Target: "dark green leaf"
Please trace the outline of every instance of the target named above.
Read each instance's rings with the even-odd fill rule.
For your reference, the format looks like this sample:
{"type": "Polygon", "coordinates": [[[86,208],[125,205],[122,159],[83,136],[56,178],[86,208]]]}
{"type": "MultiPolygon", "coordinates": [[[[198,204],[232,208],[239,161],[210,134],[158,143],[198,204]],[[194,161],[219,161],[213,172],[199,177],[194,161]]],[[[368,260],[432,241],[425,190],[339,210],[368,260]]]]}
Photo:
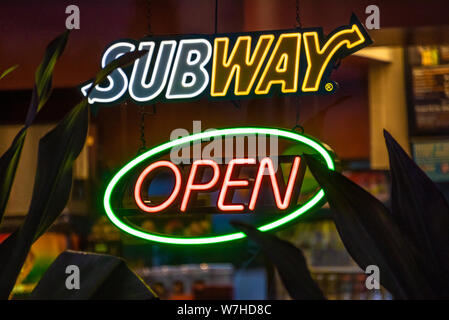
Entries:
{"type": "MultiPolygon", "coordinates": [[[[22,128],[13,141],[11,145],[5,153],[0,159],[0,224],[4,213],[11,190],[22,150],[25,140],[28,127],[32,124],[37,112],[45,104],[48,99],[51,86],[51,79],[55,64],[65,47],[67,40],[68,32],[64,32],[50,43],[47,47],[44,57],[35,75],[36,82],[32,94],[31,101],[29,105],[27,116],[24,128],[22,128]],[[38,88],[46,88],[45,91],[41,89],[41,93],[38,88]]],[[[18,66],[14,66],[5,71],[0,78],[1,78],[16,68],[18,66]]]]}
{"type": "Polygon", "coordinates": [[[430,288],[421,268],[421,258],[413,246],[393,220],[387,208],[376,198],[341,174],[330,170],[317,159],[309,155],[304,156],[313,175],[325,192],[331,208],[337,229],[346,248],[350,254],[364,271],[368,265],[377,265],[380,270],[380,283],[393,294],[396,299],[405,299],[434,298],[435,294],[430,288]]]}
{"type": "Polygon", "coordinates": [[[95,86],[104,81],[109,74],[118,68],[123,68],[134,62],[137,59],[148,53],[148,50],[139,50],[137,51],[129,52],[112,61],[102,69],[98,73],[94,79],[93,84],[89,89],[87,93],[88,97],[95,86]]]}
{"type": "Polygon", "coordinates": [[[123,260],[113,256],[70,251],[66,251],[59,256],[47,270],[33,291],[30,297],[31,299],[70,300],[101,299],[135,299],[148,300],[157,298],[155,293],[135,274],[129,269],[123,260]],[[79,289],[67,289],[66,284],[67,278],[71,275],[66,273],[66,267],[72,265],[79,267],[80,285],[79,289]]]}
{"type": "Polygon", "coordinates": [[[15,65],[7,69],[0,75],[0,79],[4,78],[6,76],[13,71],[18,68],[18,65],[15,65]]]}
{"type": "Polygon", "coordinates": [[[384,134],[389,154],[392,183],[392,213],[402,228],[413,241],[415,246],[425,255],[426,265],[429,269],[428,274],[433,280],[434,288],[439,291],[441,295],[449,296],[449,207],[443,195],[435,184],[407,154],[388,132],[384,130],[384,134]]]}
{"type": "Polygon", "coordinates": [[[261,232],[252,226],[240,222],[234,221],[230,223],[236,228],[244,232],[250,239],[254,241],[260,246],[264,253],[276,267],[284,285],[290,295],[294,299],[298,299],[318,300],[325,299],[319,287],[313,280],[308,269],[305,258],[300,250],[288,242],[280,239],[273,235],[261,232]]]}
{"type": "Polygon", "coordinates": [[[39,112],[42,107],[47,101],[50,96],[52,86],[52,82],[53,70],[57,61],[62,54],[65,48],[68,38],[70,30],[67,30],[50,42],[47,47],[43,60],[36,70],[35,76],[36,90],[39,103],[38,102],[36,112],[39,112]]]}
{"type": "MultiPolygon", "coordinates": [[[[144,55],[148,53],[148,50],[141,50],[137,51],[129,52],[110,62],[106,67],[99,71],[99,72],[93,80],[91,85],[86,95],[89,96],[95,86],[99,84],[104,81],[109,74],[117,68],[123,68],[134,62],[135,60],[140,58],[144,55]]],[[[98,104],[91,105],[91,110],[92,114],[96,116],[100,107],[98,104]]]]}
{"type": "MultiPolygon", "coordinates": [[[[7,298],[13,286],[33,242],[39,238],[56,219],[67,203],[70,193],[72,181],[72,164],[81,151],[86,139],[88,124],[88,101],[85,97],[60,123],[40,140],[39,147],[37,170],[32,198],[29,211],[22,225],[0,245],[0,298],[7,298]]],[[[96,78],[97,82],[102,82],[112,70],[112,66],[116,68],[125,66],[148,51],[140,51],[132,55],[125,55],[107,65],[96,78]]]]}
{"type": "Polygon", "coordinates": [[[0,298],[8,296],[32,243],[50,226],[64,208],[67,202],[70,192],[72,180],[72,164],[82,149],[87,134],[88,118],[88,107],[87,102],[85,99],[77,106],[54,128],[41,139],[39,144],[38,161],[33,193],[29,211],[22,226],[0,246],[0,298]]]}
{"type": "Polygon", "coordinates": [[[0,159],[0,223],[2,220],[3,214],[4,214],[9,196],[11,191],[12,185],[19,161],[22,149],[26,135],[26,128],[22,128],[22,130],[18,133],[13,142],[6,152],[2,156],[0,159]]]}

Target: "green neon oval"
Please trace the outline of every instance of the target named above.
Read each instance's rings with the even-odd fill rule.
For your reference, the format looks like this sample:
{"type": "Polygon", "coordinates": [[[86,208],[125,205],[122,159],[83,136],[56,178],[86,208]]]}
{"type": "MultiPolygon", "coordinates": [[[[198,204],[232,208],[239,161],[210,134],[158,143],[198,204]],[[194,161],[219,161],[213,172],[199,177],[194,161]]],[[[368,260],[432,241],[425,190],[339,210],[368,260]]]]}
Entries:
{"type": "MultiPolygon", "coordinates": [[[[234,128],[220,129],[194,134],[164,143],[144,153],[131,161],[122,168],[111,180],[106,189],[103,202],[106,213],[111,222],[123,231],[142,239],[168,244],[191,245],[197,245],[219,243],[231,241],[244,238],[246,235],[241,232],[209,237],[176,237],[162,236],[150,233],[134,228],[123,222],[115,215],[110,205],[110,198],[117,183],[122,177],[140,163],[149,158],[177,146],[199,140],[220,136],[258,134],[273,135],[300,142],[310,147],[319,153],[324,159],[327,165],[330,170],[335,170],[335,164],[332,157],[325,147],[318,142],[308,137],[295,132],[280,129],[268,128],[240,127],[242,128],[234,128]]],[[[263,232],[273,230],[291,221],[320,204],[324,198],[324,192],[321,188],[314,196],[300,207],[279,219],[257,228],[263,232]]]]}

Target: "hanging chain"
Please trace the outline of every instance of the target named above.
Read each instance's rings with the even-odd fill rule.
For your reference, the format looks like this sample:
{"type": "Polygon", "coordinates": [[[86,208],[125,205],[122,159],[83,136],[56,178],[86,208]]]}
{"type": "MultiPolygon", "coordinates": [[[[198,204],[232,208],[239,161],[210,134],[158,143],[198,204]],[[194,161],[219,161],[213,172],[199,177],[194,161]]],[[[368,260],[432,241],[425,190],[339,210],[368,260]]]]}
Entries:
{"type": "Polygon", "coordinates": [[[299,124],[300,116],[300,98],[301,97],[297,96],[296,106],[296,110],[295,125],[292,129],[294,131],[298,130],[301,132],[299,133],[304,133],[304,128],[299,124]]]}
{"type": "Polygon", "coordinates": [[[153,104],[153,108],[152,112],[145,111],[145,106],[139,106],[140,124],[140,136],[141,146],[138,151],[138,155],[139,154],[147,150],[147,142],[145,136],[145,130],[146,132],[145,123],[145,116],[148,115],[155,115],[156,113],[156,104],[153,104]]]}
{"type": "Polygon", "coordinates": [[[141,146],[138,151],[138,155],[147,149],[145,137],[145,115],[144,106],[139,106],[140,122],[140,136],[141,146]]]}
{"type": "MultiPolygon", "coordinates": [[[[214,21],[214,33],[217,34],[218,32],[218,0],[215,0],[215,4],[214,21]]],[[[230,100],[230,101],[237,109],[241,109],[241,104],[240,100],[230,100]]]]}
{"type": "MultiPolygon", "coordinates": [[[[300,97],[298,96],[295,98],[297,99],[296,104],[296,109],[295,126],[291,129],[294,131],[298,129],[302,134],[304,132],[304,128],[299,124],[300,116],[300,97]]],[[[300,13],[299,0],[296,0],[296,28],[301,29],[302,27],[302,25],[300,17],[300,13]]]]}
{"type": "MultiPolygon", "coordinates": [[[[145,116],[147,115],[151,115],[156,113],[156,106],[154,103],[153,108],[153,112],[149,112],[145,110],[145,106],[139,106],[140,124],[140,138],[141,146],[138,150],[138,154],[139,154],[147,150],[147,142],[145,136],[145,130],[146,132],[145,123],[145,116]]],[[[152,6],[151,0],[147,0],[146,2],[147,12],[146,11],[147,20],[148,36],[152,36],[153,35],[151,22],[152,11],[151,10],[151,4],[152,6]]]]}
{"type": "Polygon", "coordinates": [[[299,0],[296,0],[296,23],[298,24],[295,26],[299,29],[303,28],[302,27],[302,24],[300,18],[300,13],[299,0]]]}

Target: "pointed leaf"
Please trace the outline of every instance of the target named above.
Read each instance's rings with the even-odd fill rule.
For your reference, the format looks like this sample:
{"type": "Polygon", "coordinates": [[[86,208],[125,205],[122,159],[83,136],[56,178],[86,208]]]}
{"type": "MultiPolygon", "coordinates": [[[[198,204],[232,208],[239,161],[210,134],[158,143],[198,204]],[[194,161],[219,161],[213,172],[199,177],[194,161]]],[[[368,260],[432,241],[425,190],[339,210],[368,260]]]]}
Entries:
{"type": "Polygon", "coordinates": [[[57,61],[62,54],[65,48],[68,38],[70,32],[71,31],[67,30],[50,42],[47,47],[43,60],[37,69],[35,75],[35,79],[37,95],[39,102],[36,111],[38,112],[47,101],[50,96],[52,85],[53,70],[57,61]]]}
{"type": "Polygon", "coordinates": [[[134,62],[135,60],[140,58],[149,52],[148,50],[138,50],[130,52],[124,54],[118,58],[112,61],[99,71],[93,81],[93,86],[92,84],[87,93],[88,97],[94,87],[106,79],[107,76],[117,68],[123,68],[134,62]]]}
{"type": "Polygon", "coordinates": [[[317,159],[309,155],[304,155],[310,170],[319,184],[324,190],[333,213],[333,217],[338,231],[346,249],[364,271],[368,265],[377,265],[380,270],[380,282],[385,287],[398,299],[434,298],[435,294],[430,288],[421,268],[422,261],[414,247],[393,220],[388,210],[379,200],[338,172],[330,170],[317,159]]]}
{"type": "Polygon", "coordinates": [[[443,195],[435,184],[407,154],[388,132],[384,129],[384,135],[389,155],[392,184],[392,213],[406,233],[425,257],[428,267],[432,269],[428,273],[434,278],[433,283],[443,291],[442,294],[449,298],[449,207],[443,195]]]}
{"type": "Polygon", "coordinates": [[[42,108],[48,100],[51,95],[53,71],[56,63],[62,54],[68,41],[69,31],[66,30],[47,45],[46,51],[42,61],[38,67],[35,74],[35,83],[32,94],[32,97],[25,122],[26,126],[30,126],[37,114],[42,108]]]}
{"type": "Polygon", "coordinates": [[[57,217],[66,205],[70,192],[72,180],[72,164],[80,152],[84,144],[87,133],[88,119],[88,108],[86,100],[84,100],[76,107],[53,129],[42,138],[39,144],[38,161],[33,194],[28,214],[20,228],[14,234],[5,240],[0,247],[0,298],[8,296],[32,243],[40,236],[57,217]]]}
{"type": "Polygon", "coordinates": [[[320,300],[325,299],[319,287],[313,280],[308,269],[306,261],[303,252],[288,242],[280,239],[273,235],[262,232],[250,225],[236,221],[230,223],[236,228],[244,232],[250,239],[254,241],[260,246],[264,253],[276,267],[284,285],[290,295],[294,299],[320,300]]]}
{"type": "Polygon", "coordinates": [[[0,79],[4,78],[6,76],[13,71],[18,68],[18,65],[15,65],[7,69],[0,75],[0,79]]]}
{"type": "MultiPolygon", "coordinates": [[[[31,101],[29,105],[25,126],[21,129],[6,152],[0,159],[0,224],[4,214],[16,172],[22,150],[25,140],[28,127],[32,124],[38,110],[47,102],[51,87],[51,79],[56,62],[64,50],[68,35],[68,32],[66,31],[51,42],[47,47],[42,61],[36,72],[36,80],[32,94],[31,101]]],[[[18,66],[14,66],[5,71],[0,78],[2,78],[18,66]]]]}
{"type": "Polygon", "coordinates": [[[19,162],[20,156],[26,135],[26,128],[22,128],[22,129],[17,135],[14,139],[13,142],[6,152],[4,153],[0,159],[0,224],[4,214],[11,190],[17,168],[19,162]]]}
{"type": "MultiPolygon", "coordinates": [[[[156,294],[135,274],[128,268],[124,260],[113,256],[71,251],[65,251],[55,260],[45,273],[31,294],[30,299],[59,300],[111,299],[131,299],[148,300],[157,298],[156,294]],[[76,277],[73,270],[70,275],[66,273],[66,268],[71,265],[77,267],[79,271],[79,289],[68,290],[65,283],[71,274],[76,277]]],[[[70,279],[69,284],[75,283],[76,279],[70,279]]]]}
{"type": "MultiPolygon", "coordinates": [[[[8,297],[33,242],[39,238],[55,220],[63,210],[69,198],[72,181],[72,165],[84,146],[88,125],[88,115],[89,105],[86,97],[54,128],[41,139],[39,145],[37,170],[32,198],[29,211],[22,225],[0,245],[0,299],[8,297]]],[[[111,71],[112,67],[122,67],[132,62],[131,59],[136,59],[148,51],[141,51],[136,55],[122,57],[113,61],[104,68],[96,78],[98,82],[103,81],[111,71]]]]}

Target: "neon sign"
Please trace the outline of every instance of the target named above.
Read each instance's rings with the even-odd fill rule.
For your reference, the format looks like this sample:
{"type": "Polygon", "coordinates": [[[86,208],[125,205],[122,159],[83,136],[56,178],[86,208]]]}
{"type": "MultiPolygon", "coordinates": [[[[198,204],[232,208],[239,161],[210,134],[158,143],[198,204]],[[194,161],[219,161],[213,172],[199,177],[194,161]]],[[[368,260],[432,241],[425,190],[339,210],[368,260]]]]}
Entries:
{"type": "MultiPolygon", "coordinates": [[[[338,28],[325,38],[321,28],[315,28],[212,35],[193,35],[144,38],[139,41],[125,39],[114,42],[103,53],[101,67],[105,67],[110,62],[124,54],[136,50],[148,50],[148,54],[137,60],[130,69],[117,69],[109,75],[106,82],[98,85],[92,91],[88,102],[92,104],[115,104],[124,99],[129,99],[138,104],[148,104],[157,102],[191,100],[207,97],[211,99],[240,99],[246,97],[258,97],[269,96],[273,94],[295,95],[334,93],[338,85],[329,78],[337,61],[369,45],[372,41],[360,21],[353,15],[349,24],[338,28]]],[[[88,82],[80,89],[85,96],[93,82],[88,82]]]]}
{"type": "Polygon", "coordinates": [[[284,139],[293,144],[303,146],[308,153],[313,153],[320,157],[330,170],[336,170],[332,154],[323,144],[306,135],[281,129],[244,127],[214,130],[194,134],[164,143],[148,151],[134,159],[117,172],[107,186],[103,201],[106,214],[113,224],[125,232],[138,238],[167,244],[192,245],[219,243],[240,239],[246,236],[241,232],[202,237],[180,237],[155,233],[141,228],[131,223],[127,217],[120,214],[119,201],[114,201],[126,187],[126,180],[133,184],[133,197],[137,211],[153,215],[164,215],[169,209],[179,215],[185,215],[196,210],[189,207],[197,193],[209,193],[215,190],[219,193],[215,205],[216,213],[256,214],[259,206],[260,192],[262,185],[268,186],[274,199],[275,206],[271,210],[275,211],[271,219],[256,227],[262,231],[275,230],[293,221],[303,214],[319,207],[324,203],[324,191],[320,187],[303,202],[299,203],[293,200],[299,193],[305,169],[305,164],[300,155],[289,156],[290,169],[286,170],[287,176],[286,183],[284,183],[281,170],[276,171],[269,156],[258,161],[251,157],[242,157],[231,159],[222,169],[214,159],[198,159],[193,161],[187,174],[182,175],[180,167],[168,160],[156,160],[155,157],[161,157],[172,149],[220,137],[233,137],[253,135],[271,135],[284,139]],[[174,182],[170,192],[158,203],[146,200],[143,186],[156,174],[162,171],[171,176],[174,182]],[[230,194],[239,189],[247,189],[246,203],[235,202],[230,194]],[[251,179],[238,176],[241,168],[252,168],[254,173],[251,179]],[[203,175],[207,169],[209,174],[203,175]]]}
{"type": "MultiPolygon", "coordinates": [[[[234,170],[236,166],[249,165],[256,165],[256,158],[237,158],[230,161],[222,179],[220,179],[220,169],[216,161],[211,159],[195,160],[192,165],[184,191],[180,208],[180,212],[185,212],[193,191],[209,191],[216,187],[218,181],[221,180],[222,182],[217,203],[217,210],[224,212],[244,212],[244,204],[225,204],[225,200],[228,194],[229,188],[244,188],[249,186],[249,180],[233,179],[234,170]],[[197,172],[199,167],[208,168],[212,169],[213,175],[209,182],[194,183],[199,180],[197,172]]],[[[172,205],[180,192],[182,181],[180,169],[170,161],[161,160],[151,164],[143,170],[136,182],[134,190],[134,195],[136,203],[141,210],[146,212],[155,213],[161,212],[172,205]],[[149,206],[144,203],[141,196],[143,182],[148,175],[160,168],[169,168],[175,179],[175,185],[168,199],[155,206],[149,206]]],[[[294,160],[290,174],[288,183],[283,200],[281,198],[279,183],[283,179],[275,172],[272,160],[268,157],[263,159],[258,166],[257,176],[255,180],[254,187],[250,199],[249,210],[254,211],[263,179],[266,175],[264,170],[267,169],[277,208],[284,210],[289,206],[292,194],[293,188],[298,179],[299,167],[301,159],[298,155],[294,160]]]]}

